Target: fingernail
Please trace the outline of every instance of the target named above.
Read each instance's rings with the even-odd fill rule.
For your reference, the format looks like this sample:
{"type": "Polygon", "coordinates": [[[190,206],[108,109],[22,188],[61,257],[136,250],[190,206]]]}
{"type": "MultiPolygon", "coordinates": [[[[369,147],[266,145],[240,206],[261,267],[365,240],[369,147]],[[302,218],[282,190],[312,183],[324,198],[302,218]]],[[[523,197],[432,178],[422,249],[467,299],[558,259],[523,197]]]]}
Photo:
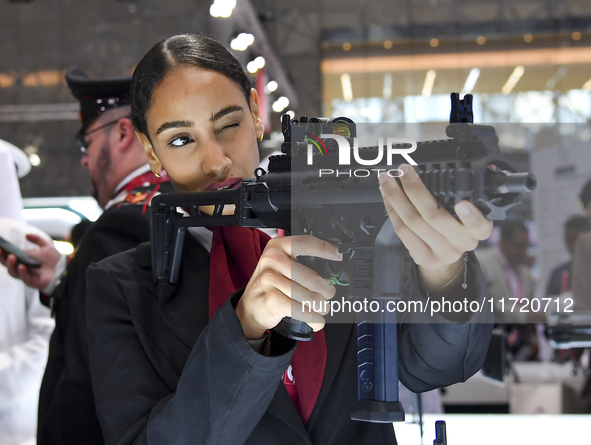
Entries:
{"type": "Polygon", "coordinates": [[[387,173],[386,173],[383,172],[378,175],[378,180],[380,184],[384,184],[387,180],[387,173]]]}
{"type": "Polygon", "coordinates": [[[456,207],[455,209],[458,214],[466,216],[470,214],[471,213],[471,209],[470,208],[467,204],[461,203],[460,202],[456,207]]]}

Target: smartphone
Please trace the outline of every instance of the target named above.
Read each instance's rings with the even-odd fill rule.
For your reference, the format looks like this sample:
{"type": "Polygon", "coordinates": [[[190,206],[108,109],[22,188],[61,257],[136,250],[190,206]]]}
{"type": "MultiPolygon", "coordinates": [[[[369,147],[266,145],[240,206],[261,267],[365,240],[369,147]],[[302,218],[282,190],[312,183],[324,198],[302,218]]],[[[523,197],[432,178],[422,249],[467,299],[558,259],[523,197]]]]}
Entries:
{"type": "Polygon", "coordinates": [[[30,256],[21,250],[13,244],[4,239],[5,238],[0,237],[0,249],[4,252],[12,254],[16,257],[18,262],[23,264],[28,267],[34,268],[38,268],[42,266],[42,263],[38,260],[30,256]]]}

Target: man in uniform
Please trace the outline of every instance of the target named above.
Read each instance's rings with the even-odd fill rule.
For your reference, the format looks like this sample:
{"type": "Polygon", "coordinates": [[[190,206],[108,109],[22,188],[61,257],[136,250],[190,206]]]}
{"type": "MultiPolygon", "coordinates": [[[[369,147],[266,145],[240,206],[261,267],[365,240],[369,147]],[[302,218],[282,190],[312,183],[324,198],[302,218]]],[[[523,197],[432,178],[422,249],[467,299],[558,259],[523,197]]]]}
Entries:
{"type": "Polygon", "coordinates": [[[81,164],[88,169],[91,178],[93,195],[104,210],[103,214],[88,230],[74,256],[66,266],[65,258],[59,255],[51,243],[36,236],[28,236],[29,240],[39,245],[40,249],[28,252],[43,262],[41,269],[29,269],[17,263],[13,255],[0,255],[0,262],[5,265],[11,275],[40,290],[45,294],[43,301],[52,308],[56,321],[56,327],[50,342],[49,357],[40,392],[38,434],[38,444],[103,444],[102,434],[95,412],[94,401],[88,366],[88,353],[85,316],[86,269],[89,264],[134,247],[140,243],[149,240],[149,202],[157,193],[173,191],[165,173],[159,178],[150,171],[143,147],[137,140],[129,117],[129,91],[131,76],[103,79],[91,79],[79,69],[67,71],[66,80],[72,93],[80,102],[82,127],[75,137],[83,153],[81,164]]]}

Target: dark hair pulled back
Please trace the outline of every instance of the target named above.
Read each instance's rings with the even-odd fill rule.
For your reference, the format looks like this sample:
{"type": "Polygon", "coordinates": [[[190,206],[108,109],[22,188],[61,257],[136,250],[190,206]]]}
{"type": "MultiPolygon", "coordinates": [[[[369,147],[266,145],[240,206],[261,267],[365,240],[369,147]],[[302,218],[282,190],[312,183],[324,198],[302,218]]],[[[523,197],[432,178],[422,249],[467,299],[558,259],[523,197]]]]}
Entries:
{"type": "Polygon", "coordinates": [[[182,64],[191,65],[221,73],[237,84],[244,94],[248,105],[250,106],[249,97],[251,84],[241,65],[228,50],[216,41],[206,36],[194,34],[183,34],[173,36],[158,43],[149,50],[136,67],[132,78],[131,91],[131,119],[135,129],[149,137],[147,125],[147,114],[150,107],[153,92],[169,71],[175,67],[182,64]]]}

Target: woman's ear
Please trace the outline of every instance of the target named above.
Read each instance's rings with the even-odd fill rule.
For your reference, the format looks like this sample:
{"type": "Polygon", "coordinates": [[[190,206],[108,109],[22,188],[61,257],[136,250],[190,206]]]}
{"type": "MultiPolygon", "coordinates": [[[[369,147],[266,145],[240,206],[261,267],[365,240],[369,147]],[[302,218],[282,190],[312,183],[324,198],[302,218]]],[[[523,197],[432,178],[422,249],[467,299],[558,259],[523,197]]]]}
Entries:
{"type": "Polygon", "coordinates": [[[150,167],[153,173],[158,174],[164,169],[156,154],[152,144],[148,138],[145,134],[137,131],[135,131],[136,136],[144,148],[150,167]]]}
{"type": "Polygon", "coordinates": [[[250,108],[256,133],[257,140],[263,136],[264,132],[264,125],[262,117],[260,111],[258,94],[255,88],[251,88],[249,95],[250,108]]]}

